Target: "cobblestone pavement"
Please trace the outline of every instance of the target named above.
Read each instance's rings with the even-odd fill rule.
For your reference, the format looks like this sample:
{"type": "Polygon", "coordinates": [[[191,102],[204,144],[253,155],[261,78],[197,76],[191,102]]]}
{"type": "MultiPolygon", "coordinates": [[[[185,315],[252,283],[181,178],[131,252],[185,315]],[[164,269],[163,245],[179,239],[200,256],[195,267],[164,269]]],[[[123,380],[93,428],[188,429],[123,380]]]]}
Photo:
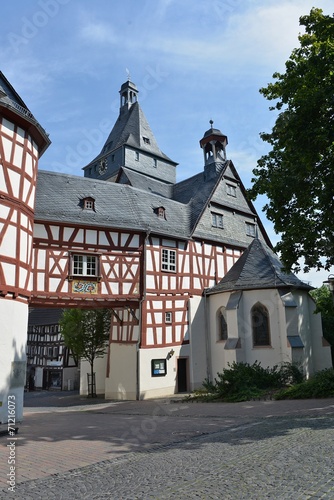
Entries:
{"type": "Polygon", "coordinates": [[[76,397],[65,397],[61,403],[51,397],[47,396],[26,407],[24,420],[15,441],[17,471],[15,492],[11,493],[6,486],[8,467],[8,436],[0,439],[0,498],[31,499],[113,499],[117,500],[138,499],[257,499],[293,500],[316,499],[334,499],[334,400],[252,402],[232,404],[210,403],[182,403],[174,399],[134,402],[110,402],[98,400],[88,402],[76,397]]]}

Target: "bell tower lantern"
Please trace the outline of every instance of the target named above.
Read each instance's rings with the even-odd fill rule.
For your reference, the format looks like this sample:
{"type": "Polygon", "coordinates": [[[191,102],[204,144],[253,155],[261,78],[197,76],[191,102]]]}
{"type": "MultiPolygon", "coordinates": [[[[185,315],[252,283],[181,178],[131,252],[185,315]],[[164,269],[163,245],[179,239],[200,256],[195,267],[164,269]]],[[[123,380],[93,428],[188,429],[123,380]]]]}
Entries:
{"type": "Polygon", "coordinates": [[[135,84],[128,80],[128,81],[122,84],[120,91],[120,113],[122,113],[130,109],[130,108],[138,99],[138,92],[139,92],[135,84]]]}
{"type": "Polygon", "coordinates": [[[217,175],[221,171],[222,167],[226,160],[226,147],[228,143],[227,135],[225,135],[218,129],[213,128],[213,120],[210,120],[211,128],[205,132],[204,136],[200,141],[200,147],[202,148],[204,156],[204,170],[206,178],[210,178],[217,175]]]}

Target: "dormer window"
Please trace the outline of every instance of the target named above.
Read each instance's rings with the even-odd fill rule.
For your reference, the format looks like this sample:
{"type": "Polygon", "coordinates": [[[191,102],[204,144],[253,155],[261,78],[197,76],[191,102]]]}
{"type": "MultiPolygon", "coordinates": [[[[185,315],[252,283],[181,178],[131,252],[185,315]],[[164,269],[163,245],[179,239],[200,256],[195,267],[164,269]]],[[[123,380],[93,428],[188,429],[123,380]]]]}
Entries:
{"type": "Polygon", "coordinates": [[[150,144],[150,139],[148,138],[143,136],[143,140],[145,144],[150,144]]]}
{"type": "Polygon", "coordinates": [[[90,210],[94,211],[95,207],[95,202],[94,198],[90,197],[89,197],[82,199],[82,206],[84,210],[90,210]]]}
{"type": "Polygon", "coordinates": [[[159,218],[167,219],[166,218],[166,212],[165,208],[161,206],[162,207],[158,207],[154,209],[154,211],[159,218]]]}

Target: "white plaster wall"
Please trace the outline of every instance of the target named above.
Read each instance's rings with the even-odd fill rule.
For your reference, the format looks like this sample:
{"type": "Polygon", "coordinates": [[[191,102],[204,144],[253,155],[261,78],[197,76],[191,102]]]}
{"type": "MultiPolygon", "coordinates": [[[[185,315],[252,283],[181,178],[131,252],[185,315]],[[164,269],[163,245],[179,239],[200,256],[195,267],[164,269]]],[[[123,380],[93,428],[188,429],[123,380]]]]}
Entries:
{"type": "MultiPolygon", "coordinates": [[[[225,341],[218,340],[218,331],[219,327],[217,323],[217,313],[223,305],[226,307],[230,294],[228,291],[227,293],[211,295],[207,298],[209,321],[209,326],[210,335],[212,372],[211,377],[213,379],[226,367],[228,361],[233,361],[233,354],[235,357],[235,351],[224,351],[225,341]]],[[[231,331],[231,324],[232,314],[229,317],[229,336],[238,336],[236,330],[233,335],[231,331]]],[[[235,311],[228,311],[229,313],[235,311]]]]}
{"type": "Polygon", "coordinates": [[[35,388],[40,388],[40,390],[43,386],[43,371],[44,371],[42,367],[36,367],[35,370],[35,374],[34,378],[35,388]]]}
{"type": "Polygon", "coordinates": [[[271,367],[284,361],[288,361],[288,359],[284,359],[286,355],[286,351],[283,347],[284,343],[286,344],[286,326],[280,311],[283,305],[277,289],[266,289],[264,290],[257,290],[245,291],[242,296],[239,306],[238,317],[243,323],[243,332],[241,336],[242,347],[244,354],[245,362],[252,364],[258,360],[264,368],[271,367]],[[268,309],[270,318],[270,323],[271,347],[254,347],[253,343],[251,321],[251,309],[258,301],[268,309]]]}
{"type": "MultiPolygon", "coordinates": [[[[68,367],[63,369],[63,384],[62,389],[65,390],[73,390],[78,387],[79,383],[80,373],[77,367],[68,367]]],[[[101,375],[101,380],[103,385],[103,380],[101,375]]],[[[86,376],[86,384],[87,382],[87,374],[86,376]]]]}
{"type": "Polygon", "coordinates": [[[130,400],[136,400],[137,388],[137,348],[136,344],[130,344],[112,343],[110,346],[110,362],[109,376],[105,380],[105,399],[130,400]]]}
{"type": "Polygon", "coordinates": [[[140,379],[140,399],[144,399],[156,397],[162,397],[175,394],[177,391],[177,357],[190,357],[190,345],[185,345],[183,346],[177,346],[160,348],[150,349],[141,349],[139,353],[140,379]],[[151,370],[151,361],[154,359],[165,359],[172,348],[175,354],[167,361],[167,374],[163,376],[152,377],[151,370]]]}
{"type": "Polygon", "coordinates": [[[224,350],[225,342],[217,341],[217,333],[216,329],[217,319],[216,313],[219,308],[226,305],[230,296],[229,292],[213,295],[209,299],[209,310],[212,366],[213,376],[234,361],[252,364],[257,360],[264,368],[285,362],[291,362],[297,358],[301,358],[303,368],[307,377],[315,372],[332,366],[331,360],[330,347],[322,345],[322,336],[321,317],[312,313],[316,306],[306,291],[296,290],[292,291],[297,307],[285,307],[277,289],[260,290],[244,291],[241,298],[237,309],[226,311],[228,326],[228,337],[241,337],[241,349],[229,350],[224,350]],[[251,309],[256,302],[260,302],[268,308],[270,319],[271,347],[254,347],[253,343],[250,316],[251,309]],[[304,349],[299,352],[288,346],[287,334],[294,335],[299,335],[304,345],[304,349]]]}
{"type": "Polygon", "coordinates": [[[208,300],[200,296],[194,296],[189,299],[189,308],[188,312],[189,324],[189,349],[190,357],[189,361],[190,379],[190,391],[202,386],[203,381],[208,377],[208,360],[210,360],[210,339],[207,339],[210,330],[209,311],[206,314],[205,305],[205,300],[208,300]],[[209,349],[209,352],[207,356],[207,348],[209,349]]]}
{"type": "Polygon", "coordinates": [[[28,313],[28,306],[24,303],[1,299],[0,304],[1,329],[0,342],[0,422],[3,423],[7,422],[8,414],[8,401],[15,401],[15,417],[16,421],[21,421],[23,417],[23,399],[26,369],[26,349],[27,335],[28,313]]]}
{"type": "Polygon", "coordinates": [[[320,314],[314,314],[315,304],[311,297],[305,294],[303,295],[303,305],[308,311],[308,322],[310,326],[310,335],[311,337],[308,341],[310,345],[310,351],[312,354],[312,363],[309,368],[311,374],[327,368],[332,368],[331,347],[323,345],[323,338],[322,323],[320,314]]]}
{"type": "Polygon", "coordinates": [[[217,341],[217,312],[222,306],[226,306],[231,294],[230,292],[212,295],[209,298],[211,350],[213,377],[233,362],[244,362],[252,364],[256,361],[260,362],[264,368],[271,367],[284,361],[291,361],[291,350],[287,345],[285,322],[285,312],[283,304],[277,290],[252,290],[243,292],[239,304],[238,308],[226,310],[226,314],[228,326],[228,338],[235,338],[240,337],[241,341],[241,349],[224,350],[226,342],[222,341],[217,341]],[[270,321],[271,343],[271,347],[253,347],[251,320],[250,312],[252,307],[258,302],[260,302],[267,307],[270,314],[270,321]]]}
{"type": "MultiPolygon", "coordinates": [[[[96,386],[96,394],[101,395],[105,393],[106,363],[107,365],[107,354],[105,354],[104,357],[95,359],[94,363],[94,367],[96,386]]],[[[90,373],[90,365],[88,361],[81,361],[80,366],[80,395],[88,395],[88,390],[87,373],[90,373]]]]}

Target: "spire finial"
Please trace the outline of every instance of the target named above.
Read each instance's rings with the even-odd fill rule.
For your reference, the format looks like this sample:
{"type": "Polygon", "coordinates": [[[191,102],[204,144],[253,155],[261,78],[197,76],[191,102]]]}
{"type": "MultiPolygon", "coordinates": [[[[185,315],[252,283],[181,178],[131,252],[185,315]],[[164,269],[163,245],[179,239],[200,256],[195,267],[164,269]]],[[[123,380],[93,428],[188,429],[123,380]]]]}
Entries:
{"type": "Polygon", "coordinates": [[[128,68],[126,68],[127,78],[128,83],[130,80],[130,72],[128,68]]]}
{"type": "Polygon", "coordinates": [[[213,129],[213,123],[214,123],[212,119],[211,118],[209,122],[211,126],[211,129],[213,129]]]}

